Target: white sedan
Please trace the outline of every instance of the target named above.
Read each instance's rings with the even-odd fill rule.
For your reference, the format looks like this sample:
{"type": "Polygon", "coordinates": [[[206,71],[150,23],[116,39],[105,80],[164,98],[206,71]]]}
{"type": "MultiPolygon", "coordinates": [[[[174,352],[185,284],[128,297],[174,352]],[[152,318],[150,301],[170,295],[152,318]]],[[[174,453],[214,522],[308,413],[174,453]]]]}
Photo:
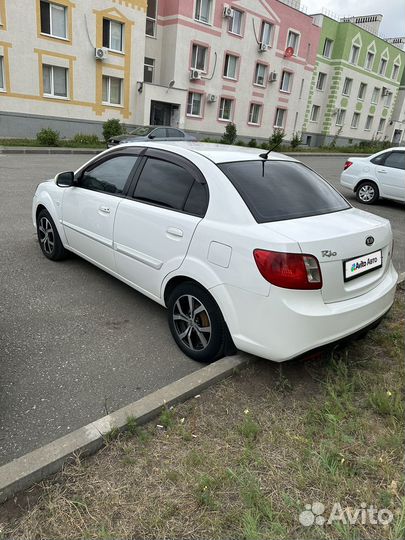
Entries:
{"type": "Polygon", "coordinates": [[[283,361],[362,330],[375,323],[389,310],[393,302],[397,278],[392,262],[392,231],[387,220],[354,208],[332,187],[313,171],[293,158],[274,153],[259,154],[257,150],[197,143],[140,143],[122,145],[102,153],[74,172],[61,173],[38,186],[33,201],[33,220],[43,254],[49,259],[58,260],[74,252],[167,308],[170,330],[180,349],[196,361],[211,361],[238,349],[276,361],[283,361]]]}
{"type": "Polygon", "coordinates": [[[341,185],[352,190],[356,195],[358,201],[365,204],[372,204],[378,201],[380,197],[405,202],[405,147],[396,147],[379,152],[368,157],[350,157],[346,162],[340,179],[341,185]]]}

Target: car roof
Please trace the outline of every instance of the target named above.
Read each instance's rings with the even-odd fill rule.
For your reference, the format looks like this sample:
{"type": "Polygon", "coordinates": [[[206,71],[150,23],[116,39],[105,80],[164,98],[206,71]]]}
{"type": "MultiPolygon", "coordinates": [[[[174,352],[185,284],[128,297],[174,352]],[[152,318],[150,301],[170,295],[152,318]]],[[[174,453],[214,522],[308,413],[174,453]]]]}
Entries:
{"type": "MultiPolygon", "coordinates": [[[[210,143],[205,143],[189,141],[166,141],[154,142],[154,141],[147,144],[148,147],[170,151],[184,149],[201,155],[207,158],[216,164],[239,161],[252,161],[260,159],[259,155],[267,150],[253,148],[249,148],[222,144],[210,143]]],[[[271,160],[297,161],[296,159],[276,152],[270,152],[268,159],[271,160]]],[[[124,146],[146,146],[142,143],[131,142],[120,146],[121,149],[124,146]]],[[[180,154],[182,152],[175,152],[180,154]]]]}

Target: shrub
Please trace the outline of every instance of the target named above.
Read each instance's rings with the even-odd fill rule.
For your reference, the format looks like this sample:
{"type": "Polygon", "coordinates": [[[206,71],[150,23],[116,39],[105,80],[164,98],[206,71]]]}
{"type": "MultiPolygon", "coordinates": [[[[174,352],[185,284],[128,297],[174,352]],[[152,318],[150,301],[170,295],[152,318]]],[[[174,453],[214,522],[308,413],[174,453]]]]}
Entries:
{"type": "Polygon", "coordinates": [[[300,134],[297,132],[298,133],[294,133],[292,138],[291,141],[291,146],[292,148],[296,148],[302,143],[302,139],[300,134]]]}
{"type": "Polygon", "coordinates": [[[252,148],[257,148],[257,143],[256,139],[252,138],[254,139],[252,139],[248,142],[248,146],[252,148]]]}
{"type": "Polygon", "coordinates": [[[237,129],[235,124],[231,122],[226,125],[224,134],[221,140],[222,143],[231,145],[235,143],[237,136],[237,129]]]}
{"type": "Polygon", "coordinates": [[[103,124],[103,136],[105,141],[107,142],[111,137],[116,136],[122,135],[124,131],[123,127],[118,119],[110,119],[103,124]]]}
{"type": "Polygon", "coordinates": [[[44,128],[38,132],[36,136],[37,141],[40,145],[45,146],[58,146],[60,141],[60,136],[59,132],[55,131],[50,128],[44,128]]]}
{"type": "Polygon", "coordinates": [[[238,140],[236,143],[237,146],[241,146],[242,147],[246,146],[244,141],[242,140],[238,140]]]}
{"type": "Polygon", "coordinates": [[[97,136],[93,135],[78,133],[73,137],[72,141],[73,143],[83,145],[87,145],[92,146],[90,145],[98,146],[100,142],[97,136]]]}
{"type": "Polygon", "coordinates": [[[270,138],[270,146],[280,145],[285,137],[285,133],[283,129],[277,128],[275,128],[272,135],[270,138]]]}
{"type": "Polygon", "coordinates": [[[269,143],[267,142],[262,142],[260,146],[261,149],[265,150],[269,150],[269,143]]]}

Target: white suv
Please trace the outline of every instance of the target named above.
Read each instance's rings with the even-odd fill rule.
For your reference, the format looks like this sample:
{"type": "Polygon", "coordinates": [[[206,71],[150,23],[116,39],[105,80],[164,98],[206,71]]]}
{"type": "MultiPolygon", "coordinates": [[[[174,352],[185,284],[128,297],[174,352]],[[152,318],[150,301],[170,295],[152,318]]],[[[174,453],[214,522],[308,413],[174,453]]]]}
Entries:
{"type": "Polygon", "coordinates": [[[278,154],[259,154],[257,150],[196,143],[143,143],[118,146],[99,155],[75,172],[62,173],[38,186],[33,201],[33,220],[43,254],[52,261],[62,259],[69,250],[76,253],[167,308],[171,333],[181,350],[196,361],[211,361],[238,348],[271,360],[283,361],[361,330],[374,323],[386,313],[393,303],[397,274],[392,264],[392,232],[387,220],[354,208],[332,187],[312,170],[294,159],[278,154]]]}
{"type": "Polygon", "coordinates": [[[405,201],[405,147],[396,147],[379,152],[368,157],[350,157],[346,162],[340,179],[341,185],[354,191],[359,202],[366,204],[372,204],[378,201],[379,197],[401,201],[405,201]]]}

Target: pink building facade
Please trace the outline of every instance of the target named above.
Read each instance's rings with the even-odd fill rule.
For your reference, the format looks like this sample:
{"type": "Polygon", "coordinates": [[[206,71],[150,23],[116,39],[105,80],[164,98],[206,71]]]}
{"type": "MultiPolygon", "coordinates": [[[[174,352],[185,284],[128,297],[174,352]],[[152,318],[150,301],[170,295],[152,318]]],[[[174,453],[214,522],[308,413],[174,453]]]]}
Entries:
{"type": "Polygon", "coordinates": [[[309,88],[315,64],[321,28],[315,24],[312,17],[278,0],[236,0],[228,2],[221,0],[149,0],[146,25],[144,81],[138,83],[138,94],[134,120],[136,124],[165,124],[215,136],[224,132],[227,122],[235,122],[239,136],[254,138],[268,138],[276,127],[284,130],[288,139],[301,130],[304,119],[309,88]]]}

